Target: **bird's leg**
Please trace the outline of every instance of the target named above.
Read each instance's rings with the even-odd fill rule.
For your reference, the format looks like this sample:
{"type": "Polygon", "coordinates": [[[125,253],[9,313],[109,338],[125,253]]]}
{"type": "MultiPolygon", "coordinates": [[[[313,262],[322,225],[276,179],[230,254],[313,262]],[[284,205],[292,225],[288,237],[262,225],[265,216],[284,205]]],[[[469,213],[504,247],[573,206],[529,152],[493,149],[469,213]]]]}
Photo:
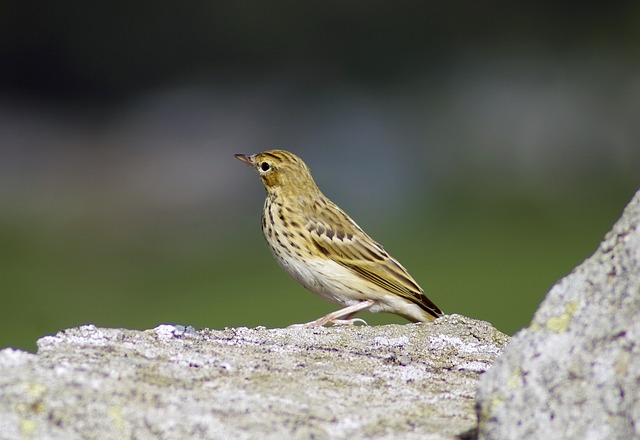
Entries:
{"type": "Polygon", "coordinates": [[[335,319],[331,321],[331,322],[333,326],[348,325],[353,325],[358,322],[365,324],[363,325],[368,325],[366,321],[364,319],[358,318],[350,318],[357,312],[353,312],[344,316],[343,318],[339,319],[335,319]]]}
{"type": "Polygon", "coordinates": [[[367,323],[363,320],[358,318],[354,319],[338,319],[344,317],[348,318],[360,311],[371,307],[375,302],[371,300],[365,300],[330,313],[320,318],[310,322],[301,324],[295,324],[288,327],[315,327],[322,326],[329,323],[333,323],[335,325],[352,325],[356,322],[362,322],[367,323]]]}

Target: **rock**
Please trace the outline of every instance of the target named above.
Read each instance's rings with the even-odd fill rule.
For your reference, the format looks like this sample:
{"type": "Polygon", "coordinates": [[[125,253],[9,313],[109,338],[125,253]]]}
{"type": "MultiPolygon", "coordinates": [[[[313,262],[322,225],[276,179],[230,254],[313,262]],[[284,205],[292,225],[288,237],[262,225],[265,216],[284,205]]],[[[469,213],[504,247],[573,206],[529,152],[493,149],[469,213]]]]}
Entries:
{"type": "Polygon", "coordinates": [[[97,328],[91,325],[70,329],[39,340],[37,355],[12,349],[0,350],[0,438],[5,439],[117,439],[198,438],[269,439],[298,438],[451,439],[475,426],[474,399],[478,377],[490,367],[509,339],[487,323],[451,314],[428,324],[320,328],[195,330],[185,326],[163,325],[147,331],[97,328]]]}
{"type": "Polygon", "coordinates": [[[493,367],[481,379],[477,398],[480,439],[621,439],[640,438],[640,191],[625,209],[622,217],[607,235],[595,254],[552,288],[536,313],[530,326],[514,336],[509,346],[493,367]]]}

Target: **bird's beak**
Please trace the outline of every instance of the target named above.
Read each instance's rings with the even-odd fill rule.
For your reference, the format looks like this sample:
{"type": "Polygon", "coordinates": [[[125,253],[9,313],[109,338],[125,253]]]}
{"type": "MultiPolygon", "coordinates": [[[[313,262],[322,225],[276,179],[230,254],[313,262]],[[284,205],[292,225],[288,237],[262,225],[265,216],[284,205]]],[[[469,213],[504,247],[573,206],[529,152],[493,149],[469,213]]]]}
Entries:
{"type": "Polygon", "coordinates": [[[244,154],[235,154],[234,157],[248,165],[252,167],[253,168],[255,168],[255,164],[253,160],[252,156],[248,156],[244,154]]]}

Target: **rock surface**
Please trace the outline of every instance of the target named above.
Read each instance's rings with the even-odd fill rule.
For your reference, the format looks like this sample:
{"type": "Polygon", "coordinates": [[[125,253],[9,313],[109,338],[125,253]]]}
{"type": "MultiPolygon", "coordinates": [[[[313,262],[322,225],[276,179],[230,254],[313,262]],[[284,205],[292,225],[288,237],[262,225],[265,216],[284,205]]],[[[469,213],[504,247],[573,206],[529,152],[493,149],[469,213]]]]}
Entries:
{"type": "Polygon", "coordinates": [[[199,438],[268,439],[296,438],[451,439],[476,426],[474,399],[478,378],[494,361],[509,339],[487,323],[451,314],[430,324],[294,329],[240,328],[196,331],[189,327],[165,325],[146,331],[96,328],[90,325],[67,330],[38,340],[38,354],[8,349],[0,351],[0,439],[158,439],[199,438]]]}
{"type": "Polygon", "coordinates": [[[481,380],[478,392],[479,434],[482,439],[621,439],[640,438],[640,191],[629,204],[621,218],[607,235],[595,254],[552,288],[537,312],[529,328],[516,334],[502,356],[481,380]]]}

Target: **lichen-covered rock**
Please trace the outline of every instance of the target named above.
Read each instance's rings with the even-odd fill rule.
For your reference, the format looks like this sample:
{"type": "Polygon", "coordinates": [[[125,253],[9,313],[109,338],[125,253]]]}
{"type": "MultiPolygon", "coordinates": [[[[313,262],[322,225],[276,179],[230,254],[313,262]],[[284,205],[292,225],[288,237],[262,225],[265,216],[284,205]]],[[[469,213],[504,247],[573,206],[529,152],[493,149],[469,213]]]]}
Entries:
{"type": "Polygon", "coordinates": [[[621,439],[640,438],[640,191],[626,208],[622,217],[607,235],[595,254],[552,288],[536,313],[530,327],[516,334],[502,356],[481,380],[478,393],[479,433],[482,439],[621,439]]]}
{"type": "Polygon", "coordinates": [[[509,339],[487,323],[452,314],[427,324],[319,328],[194,330],[188,327],[165,325],[146,331],[97,328],[91,325],[67,330],[39,340],[37,355],[11,349],[0,350],[0,439],[149,439],[168,438],[209,439],[355,438],[451,439],[475,426],[474,400],[478,377],[492,364],[509,339]]]}

